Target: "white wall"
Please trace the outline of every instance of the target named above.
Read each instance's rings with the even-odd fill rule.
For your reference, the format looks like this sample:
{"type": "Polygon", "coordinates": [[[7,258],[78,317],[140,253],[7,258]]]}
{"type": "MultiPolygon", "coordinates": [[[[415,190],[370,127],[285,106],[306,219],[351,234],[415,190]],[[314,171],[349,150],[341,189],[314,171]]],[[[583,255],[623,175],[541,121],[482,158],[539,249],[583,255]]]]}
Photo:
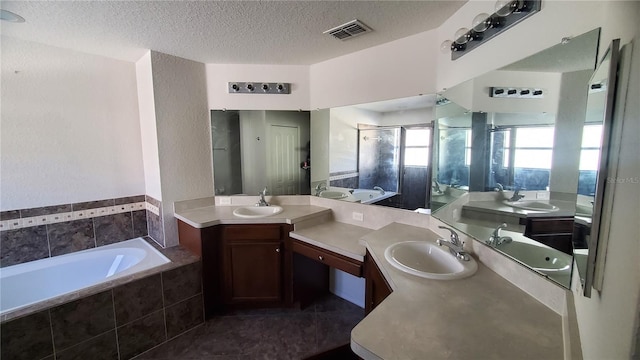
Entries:
{"type": "Polygon", "coordinates": [[[5,210],[36,207],[144,194],[145,189],[138,117],[135,64],[10,38],[2,37],[1,71],[2,89],[0,167],[0,209],[5,210]]]}
{"type": "Polygon", "coordinates": [[[319,63],[311,65],[310,69],[311,89],[311,108],[326,108],[413,96],[420,94],[434,94],[436,89],[435,76],[436,59],[434,53],[435,31],[430,31],[411,36],[391,42],[319,63]]]}
{"type": "Polygon", "coordinates": [[[146,194],[158,200],[162,200],[161,180],[159,163],[157,130],[153,86],[153,77],[151,59],[151,52],[149,51],[140,59],[136,63],[137,92],[139,105],[139,116],[144,172],[144,177],[146,189],[146,194]]]}
{"type": "Polygon", "coordinates": [[[211,143],[210,117],[207,102],[207,84],[204,64],[152,51],[151,60],[153,79],[153,89],[156,120],[159,163],[161,179],[162,197],[165,237],[165,246],[173,246],[178,244],[177,223],[173,214],[173,203],[176,201],[214,196],[211,143]]]}
{"type": "Polygon", "coordinates": [[[407,126],[405,125],[427,124],[435,119],[435,107],[427,107],[429,108],[414,109],[382,113],[381,116],[380,125],[385,126],[402,125],[407,126]]]}
{"type": "MultiPolygon", "coordinates": [[[[311,111],[310,118],[311,144],[311,183],[313,184],[319,181],[323,181],[328,184],[329,173],[330,151],[329,145],[330,129],[330,109],[319,110],[311,111]]],[[[312,192],[314,187],[312,184],[312,192]]]]}
{"type": "Polygon", "coordinates": [[[358,124],[378,125],[381,118],[381,114],[376,112],[350,107],[330,108],[330,128],[329,147],[330,151],[329,162],[329,169],[330,173],[358,170],[358,124]]]}
{"type": "Polygon", "coordinates": [[[310,89],[309,66],[281,65],[258,65],[236,64],[206,64],[206,71],[208,102],[209,109],[258,110],[310,110],[310,89]],[[280,82],[291,83],[291,94],[228,94],[228,82],[280,82]]]}

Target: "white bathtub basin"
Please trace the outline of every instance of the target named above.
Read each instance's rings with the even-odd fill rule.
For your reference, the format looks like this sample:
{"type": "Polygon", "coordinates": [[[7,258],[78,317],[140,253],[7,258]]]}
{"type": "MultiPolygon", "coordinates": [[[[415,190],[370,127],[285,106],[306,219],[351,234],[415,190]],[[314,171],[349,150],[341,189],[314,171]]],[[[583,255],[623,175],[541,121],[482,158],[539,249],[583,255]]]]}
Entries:
{"type": "Polygon", "coordinates": [[[344,193],[345,192],[328,190],[320,192],[319,196],[323,198],[336,199],[342,199],[348,197],[348,194],[344,193]]]}
{"type": "Polygon", "coordinates": [[[550,212],[559,210],[558,207],[547,202],[537,201],[532,200],[530,201],[524,201],[520,200],[511,202],[513,201],[504,200],[503,204],[519,209],[541,211],[550,211],[550,212]]]}
{"type": "Polygon", "coordinates": [[[156,267],[169,262],[167,258],[141,238],[137,238],[114,244],[11,266],[0,269],[0,315],[49,299],[83,289],[95,285],[156,267]]]}
{"type": "Polygon", "coordinates": [[[465,278],[474,274],[477,269],[477,264],[473,258],[468,261],[463,261],[459,260],[450,253],[448,248],[444,248],[430,242],[424,241],[407,241],[397,243],[390,246],[385,250],[385,258],[391,265],[400,270],[410,274],[425,278],[440,280],[449,280],[465,278]]]}

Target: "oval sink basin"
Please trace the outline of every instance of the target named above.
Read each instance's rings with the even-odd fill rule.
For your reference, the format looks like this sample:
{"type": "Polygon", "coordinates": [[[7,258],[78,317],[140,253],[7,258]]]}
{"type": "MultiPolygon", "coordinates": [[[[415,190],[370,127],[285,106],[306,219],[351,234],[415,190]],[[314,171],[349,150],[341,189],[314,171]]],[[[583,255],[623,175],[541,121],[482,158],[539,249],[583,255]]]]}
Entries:
{"type": "Polygon", "coordinates": [[[323,191],[321,192],[320,192],[319,196],[323,198],[334,199],[342,199],[348,197],[348,194],[338,191],[323,191]]]}
{"type": "Polygon", "coordinates": [[[569,255],[555,249],[548,247],[525,243],[516,241],[513,241],[508,243],[504,243],[497,246],[496,249],[521,261],[534,269],[546,274],[561,273],[570,274],[572,262],[572,257],[569,255]]]}
{"type": "Polygon", "coordinates": [[[560,209],[556,206],[546,202],[538,201],[517,201],[513,202],[506,200],[502,202],[503,204],[516,208],[528,210],[545,211],[556,211],[560,209]]]}
{"type": "Polygon", "coordinates": [[[282,206],[273,205],[269,206],[250,206],[242,207],[238,208],[233,211],[233,215],[244,218],[259,218],[266,217],[281,213],[283,210],[282,206]]]}
{"type": "Polygon", "coordinates": [[[394,244],[388,247],[385,251],[385,258],[391,265],[400,270],[410,274],[429,279],[444,280],[448,280],[459,279],[471,276],[477,271],[477,264],[472,257],[469,261],[460,261],[450,253],[448,248],[438,246],[437,244],[425,241],[407,241],[394,244]]]}

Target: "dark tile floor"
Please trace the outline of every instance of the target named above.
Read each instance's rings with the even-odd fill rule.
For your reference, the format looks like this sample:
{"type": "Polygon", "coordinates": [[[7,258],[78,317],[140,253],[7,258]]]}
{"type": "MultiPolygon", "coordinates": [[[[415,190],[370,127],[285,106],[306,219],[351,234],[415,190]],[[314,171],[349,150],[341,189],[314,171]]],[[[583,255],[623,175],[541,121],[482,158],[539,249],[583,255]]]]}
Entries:
{"type": "Polygon", "coordinates": [[[238,311],[228,315],[214,317],[201,326],[190,331],[164,344],[138,356],[136,360],[164,359],[197,360],[274,359],[280,360],[289,359],[299,359],[349,342],[351,329],[364,317],[364,309],[333,295],[328,295],[303,310],[295,309],[270,309],[238,311]]]}

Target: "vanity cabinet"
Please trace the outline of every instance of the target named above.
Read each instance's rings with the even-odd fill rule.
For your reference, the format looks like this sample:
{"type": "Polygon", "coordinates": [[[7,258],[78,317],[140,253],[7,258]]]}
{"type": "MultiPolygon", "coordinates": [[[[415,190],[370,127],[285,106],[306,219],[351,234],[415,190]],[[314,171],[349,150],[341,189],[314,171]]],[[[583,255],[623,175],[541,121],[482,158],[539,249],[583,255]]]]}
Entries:
{"type": "Polygon", "coordinates": [[[367,251],[364,264],[365,284],[365,314],[368,314],[384,300],[388,296],[392,293],[392,290],[382,273],[375,262],[367,251]]]}
{"type": "Polygon", "coordinates": [[[292,300],[290,241],[288,235],[293,226],[286,224],[260,224],[220,225],[199,229],[194,228],[185,223],[178,221],[180,244],[201,257],[203,269],[203,290],[206,318],[233,308],[246,308],[291,306],[292,300]]]}
{"type": "Polygon", "coordinates": [[[283,286],[284,276],[283,271],[285,247],[280,225],[225,225],[222,229],[222,253],[223,300],[225,304],[249,303],[253,304],[262,303],[269,303],[280,304],[283,299],[283,286]]]}
{"type": "Polygon", "coordinates": [[[572,254],[572,245],[573,225],[574,221],[573,217],[538,217],[534,218],[526,218],[525,232],[524,235],[541,243],[568,254],[572,254]]]}

